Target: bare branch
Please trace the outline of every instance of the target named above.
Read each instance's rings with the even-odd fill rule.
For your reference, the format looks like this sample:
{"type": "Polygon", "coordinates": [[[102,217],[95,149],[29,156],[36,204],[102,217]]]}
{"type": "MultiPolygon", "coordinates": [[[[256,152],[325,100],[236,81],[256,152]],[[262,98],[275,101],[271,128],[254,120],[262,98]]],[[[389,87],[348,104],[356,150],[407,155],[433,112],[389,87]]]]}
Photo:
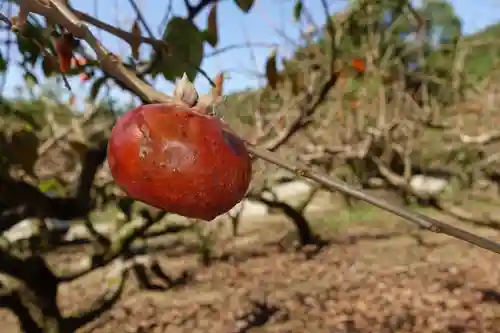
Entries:
{"type": "Polygon", "coordinates": [[[118,57],[109,52],[97,39],[83,22],[60,0],[50,0],[47,5],[37,0],[26,0],[21,3],[21,8],[30,12],[36,13],[46,17],[53,22],[57,22],[63,26],[77,38],[84,39],[95,52],[103,70],[120,81],[127,86],[137,95],[142,98],[155,102],[167,102],[171,99],[166,95],[157,91],[136,76],[134,72],[125,67],[118,57]]]}
{"type": "Polygon", "coordinates": [[[125,263],[122,261],[118,261],[115,268],[109,275],[105,284],[108,286],[104,294],[98,299],[87,309],[83,311],[79,311],[79,313],[65,318],[65,326],[69,328],[71,332],[77,329],[101,316],[104,312],[110,309],[120,297],[126,284],[128,274],[131,263],[125,263]]]}

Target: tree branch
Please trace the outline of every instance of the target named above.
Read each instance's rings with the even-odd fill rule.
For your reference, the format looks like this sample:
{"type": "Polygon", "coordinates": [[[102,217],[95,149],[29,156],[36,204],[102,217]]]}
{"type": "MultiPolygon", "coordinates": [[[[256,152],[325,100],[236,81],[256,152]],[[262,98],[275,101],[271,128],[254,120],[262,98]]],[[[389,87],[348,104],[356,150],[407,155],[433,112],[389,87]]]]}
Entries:
{"type": "Polygon", "coordinates": [[[107,143],[103,142],[101,146],[87,151],[83,164],[74,197],[50,197],[46,194],[42,192],[36,187],[23,181],[12,179],[5,176],[0,176],[0,201],[5,207],[6,213],[0,213],[0,233],[4,232],[20,221],[24,219],[35,217],[40,218],[55,218],[63,220],[69,220],[86,217],[92,206],[90,194],[95,175],[106,158],[107,143]]]}
{"type": "MultiPolygon", "coordinates": [[[[268,150],[258,148],[248,143],[248,151],[255,156],[293,172],[300,176],[308,178],[317,182],[332,191],[338,191],[392,213],[428,230],[446,234],[471,243],[481,247],[500,254],[500,244],[470,233],[464,230],[420,214],[410,211],[375,198],[340,181],[315,172],[306,166],[290,163],[280,158],[268,150]]],[[[104,70],[119,79],[140,97],[151,102],[163,102],[170,101],[169,97],[157,91],[136,76],[132,71],[128,70],[116,56],[112,56],[93,35],[90,31],[71,11],[61,0],[46,0],[46,5],[38,0],[26,0],[21,3],[22,10],[33,12],[44,16],[68,29],[75,37],[83,39],[93,48],[104,70]]],[[[199,6],[210,1],[205,0],[200,2],[199,6]]]]}
{"type": "Polygon", "coordinates": [[[119,299],[123,291],[126,284],[127,278],[129,272],[130,264],[119,261],[117,263],[117,267],[107,279],[106,283],[108,287],[103,295],[98,299],[86,310],[82,311],[77,314],[69,316],[65,318],[65,325],[68,329],[68,331],[73,332],[77,329],[101,316],[105,312],[109,310],[119,299]]]}

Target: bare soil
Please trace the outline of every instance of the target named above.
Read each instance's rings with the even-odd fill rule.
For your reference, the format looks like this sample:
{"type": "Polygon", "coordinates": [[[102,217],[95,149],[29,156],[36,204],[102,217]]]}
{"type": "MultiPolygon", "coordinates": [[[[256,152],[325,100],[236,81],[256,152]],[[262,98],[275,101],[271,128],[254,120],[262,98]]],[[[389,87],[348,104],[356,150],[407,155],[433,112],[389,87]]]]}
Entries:
{"type": "MultiPolygon", "coordinates": [[[[292,249],[285,235],[290,232],[290,225],[284,221],[264,225],[260,222],[255,230],[230,242],[222,241],[216,246],[217,259],[208,267],[202,266],[190,246],[175,247],[156,254],[164,269],[175,278],[187,271],[190,277],[186,283],[165,291],[141,291],[132,277],[122,298],[106,315],[78,332],[169,332],[262,333],[315,332],[369,333],[410,332],[491,333],[500,332],[500,273],[499,256],[445,236],[423,233],[416,239],[414,230],[385,214],[368,217],[361,224],[351,223],[341,228],[330,228],[323,219],[318,227],[329,238],[329,244],[321,248],[292,249]]],[[[97,272],[61,288],[60,305],[67,312],[85,308],[107,287],[102,281],[103,272],[97,272]]],[[[10,313],[0,312],[1,332],[18,332],[15,319],[10,313]]],[[[486,229],[474,229],[474,231],[495,239],[500,239],[500,233],[486,229]]],[[[76,260],[77,254],[68,252],[56,255],[59,261],[76,260]]]]}

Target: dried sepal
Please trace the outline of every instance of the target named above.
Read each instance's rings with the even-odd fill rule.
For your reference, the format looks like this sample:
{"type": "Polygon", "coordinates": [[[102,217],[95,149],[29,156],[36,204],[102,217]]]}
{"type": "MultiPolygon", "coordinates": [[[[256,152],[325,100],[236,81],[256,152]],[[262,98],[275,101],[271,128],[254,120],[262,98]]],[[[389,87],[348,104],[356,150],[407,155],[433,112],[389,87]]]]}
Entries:
{"type": "Polygon", "coordinates": [[[175,89],[174,87],[173,95],[174,99],[182,102],[191,107],[195,106],[198,102],[199,96],[193,83],[189,79],[185,72],[181,78],[176,80],[175,89]]]}
{"type": "Polygon", "coordinates": [[[223,95],[223,87],[224,79],[224,75],[221,71],[221,73],[217,74],[215,81],[215,85],[212,89],[211,92],[214,99],[221,99],[223,95]]]}
{"type": "Polygon", "coordinates": [[[223,73],[219,73],[216,77],[214,82],[215,86],[211,90],[210,94],[205,94],[200,96],[198,103],[198,107],[205,109],[207,114],[216,115],[215,106],[224,100],[223,93],[223,85],[224,77],[223,73]]]}

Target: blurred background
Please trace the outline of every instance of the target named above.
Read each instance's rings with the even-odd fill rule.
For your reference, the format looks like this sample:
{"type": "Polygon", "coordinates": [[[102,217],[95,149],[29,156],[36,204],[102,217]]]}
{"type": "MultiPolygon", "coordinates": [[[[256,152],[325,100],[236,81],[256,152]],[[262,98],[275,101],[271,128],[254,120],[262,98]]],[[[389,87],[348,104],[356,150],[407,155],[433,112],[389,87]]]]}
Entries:
{"type": "Polygon", "coordinates": [[[500,242],[500,216],[500,15],[496,1],[448,0],[409,1],[405,0],[353,1],[311,0],[107,0],[46,0],[53,5],[40,16],[43,0],[1,0],[0,9],[0,323],[3,332],[309,332],[500,332],[500,297],[497,255],[444,235],[422,230],[395,216],[339,192],[333,192],[262,160],[254,160],[252,185],[242,202],[210,223],[201,223],[151,207],[126,196],[114,183],[106,159],[107,142],[117,118],[146,101],[111,71],[104,72],[93,49],[87,42],[70,37],[57,10],[62,6],[90,28],[90,33],[123,62],[127,70],[163,93],[172,94],[176,80],[185,73],[201,93],[209,93],[218,73],[224,74],[223,100],[215,106],[218,114],[243,138],[260,148],[271,150],[288,161],[339,179],[374,196],[500,242]],[[33,12],[18,32],[20,8],[33,12]]]}

